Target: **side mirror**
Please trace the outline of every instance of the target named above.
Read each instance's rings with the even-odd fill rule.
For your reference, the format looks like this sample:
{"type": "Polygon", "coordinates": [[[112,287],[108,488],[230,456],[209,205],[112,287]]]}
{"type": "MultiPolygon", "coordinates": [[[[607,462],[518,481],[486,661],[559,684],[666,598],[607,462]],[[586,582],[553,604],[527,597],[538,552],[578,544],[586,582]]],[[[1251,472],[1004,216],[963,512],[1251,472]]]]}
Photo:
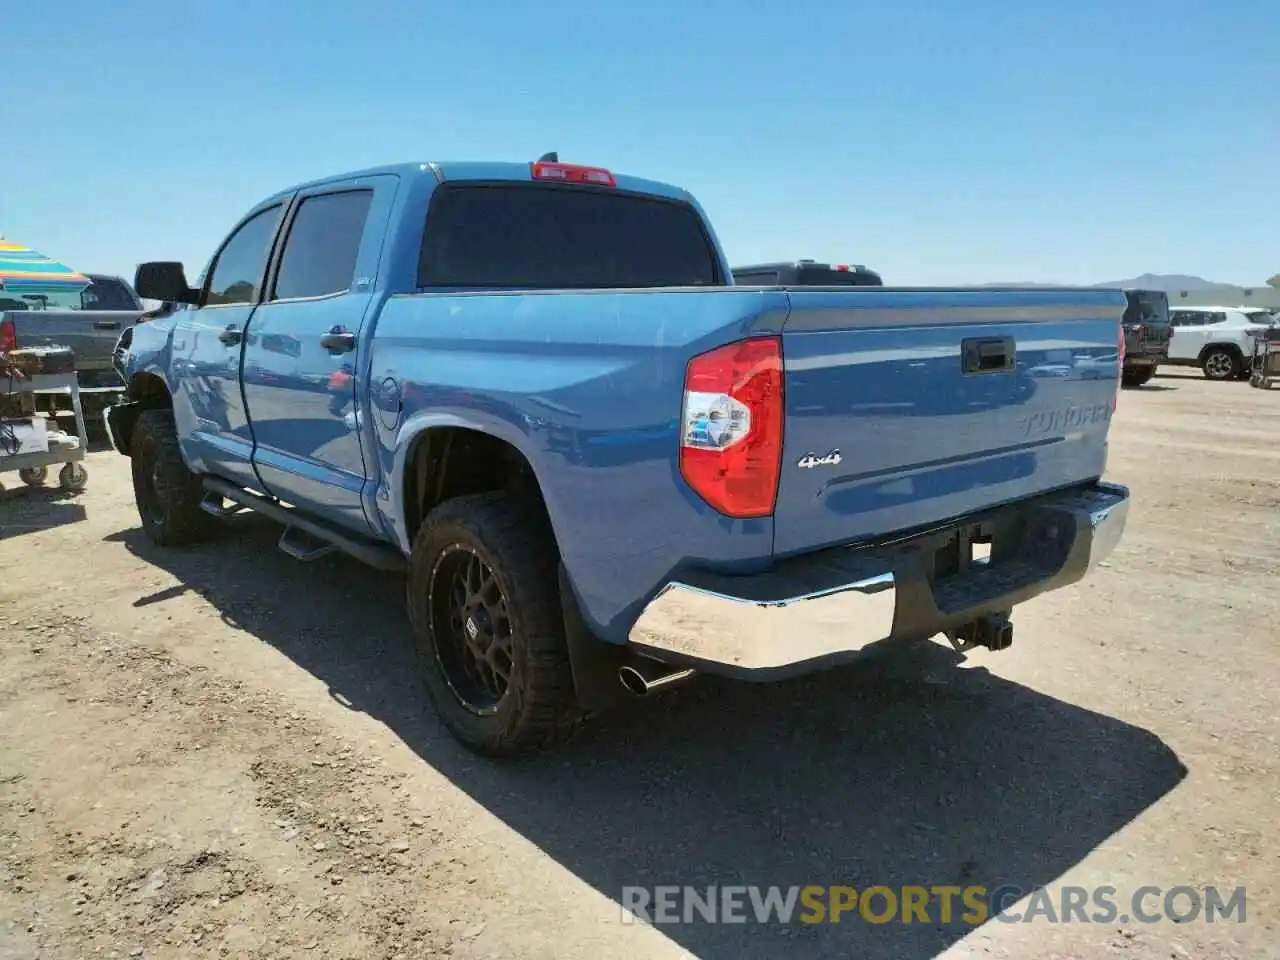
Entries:
{"type": "Polygon", "coordinates": [[[135,273],[134,288],[139,297],[144,299],[191,304],[198,304],[200,291],[190,287],[186,279],[183,263],[162,261],[139,264],[135,273]]]}

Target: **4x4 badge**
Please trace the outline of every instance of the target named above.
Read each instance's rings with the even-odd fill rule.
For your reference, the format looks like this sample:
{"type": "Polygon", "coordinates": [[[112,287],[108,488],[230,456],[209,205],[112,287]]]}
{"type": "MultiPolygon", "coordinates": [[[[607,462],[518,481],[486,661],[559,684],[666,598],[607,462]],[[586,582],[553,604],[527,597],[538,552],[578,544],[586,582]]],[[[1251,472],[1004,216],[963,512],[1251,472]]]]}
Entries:
{"type": "Polygon", "coordinates": [[[843,461],[838,448],[824,456],[818,457],[811,453],[806,455],[798,461],[798,467],[805,469],[810,469],[821,466],[834,465],[838,465],[843,461]]]}

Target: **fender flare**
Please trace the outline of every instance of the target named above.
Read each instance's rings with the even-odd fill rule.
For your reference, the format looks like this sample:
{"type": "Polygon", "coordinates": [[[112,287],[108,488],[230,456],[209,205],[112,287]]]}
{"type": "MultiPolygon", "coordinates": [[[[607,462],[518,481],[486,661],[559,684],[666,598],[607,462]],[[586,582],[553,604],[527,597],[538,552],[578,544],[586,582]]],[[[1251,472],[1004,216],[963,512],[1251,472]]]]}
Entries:
{"type": "Polygon", "coordinates": [[[410,456],[423,434],[432,429],[443,428],[465,429],[490,436],[513,447],[528,463],[540,490],[554,531],[556,527],[557,506],[548,498],[548,487],[543,481],[543,465],[533,453],[528,435],[506,419],[472,411],[434,409],[410,416],[397,429],[390,473],[384,480],[378,495],[378,508],[383,523],[403,553],[408,557],[412,545],[407,526],[406,511],[401,495],[410,456]]]}

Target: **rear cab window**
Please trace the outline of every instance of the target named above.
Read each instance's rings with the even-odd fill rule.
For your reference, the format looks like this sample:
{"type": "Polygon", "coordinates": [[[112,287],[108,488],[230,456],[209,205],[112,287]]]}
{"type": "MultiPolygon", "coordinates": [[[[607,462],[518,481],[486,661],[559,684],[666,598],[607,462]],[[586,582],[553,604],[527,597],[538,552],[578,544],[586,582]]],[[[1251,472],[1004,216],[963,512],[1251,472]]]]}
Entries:
{"type": "Polygon", "coordinates": [[[735,284],[741,286],[792,286],[855,287],[884,286],[879,274],[863,266],[838,266],[810,261],[797,262],[735,267],[732,272],[735,284]]]}
{"type": "Polygon", "coordinates": [[[99,311],[135,311],[139,309],[138,303],[131,290],[120,280],[108,277],[91,278],[91,284],[81,292],[81,309],[99,311]]]}
{"type": "Polygon", "coordinates": [[[715,249],[698,213],[689,203],[611,189],[538,183],[446,183],[437,188],[429,206],[418,268],[418,289],[612,289],[724,285],[724,280],[715,249]]]}
{"type": "Polygon", "coordinates": [[[1123,322],[1127,324],[1139,323],[1150,324],[1165,324],[1170,323],[1167,294],[1157,291],[1125,290],[1127,303],[1123,322]]]}

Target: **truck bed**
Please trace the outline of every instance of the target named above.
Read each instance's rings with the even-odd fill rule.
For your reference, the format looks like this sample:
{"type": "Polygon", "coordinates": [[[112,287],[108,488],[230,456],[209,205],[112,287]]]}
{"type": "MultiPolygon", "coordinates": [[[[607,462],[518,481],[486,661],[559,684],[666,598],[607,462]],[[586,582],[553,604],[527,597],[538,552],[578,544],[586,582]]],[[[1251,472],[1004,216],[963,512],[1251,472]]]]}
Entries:
{"type": "MultiPolygon", "coordinates": [[[[1098,478],[1105,467],[1107,430],[1118,379],[1118,330],[1124,295],[1108,290],[936,290],[729,287],[725,288],[404,295],[389,299],[371,332],[370,384],[394,377],[401,383],[402,414],[388,422],[376,391],[371,408],[385,490],[403,473],[401,437],[427,425],[470,426],[506,439],[527,453],[541,484],[563,556],[591,625],[604,636],[621,637],[641,604],[681,571],[697,569],[746,574],[780,557],[869,540],[1098,478]],[[677,466],[685,368],[692,357],[723,343],[759,334],[782,336],[786,416],[780,486],[773,516],[734,520],[717,512],[688,487],[677,466]],[[970,373],[961,370],[965,344],[1011,341],[1011,367],[970,373]],[[840,462],[804,467],[805,457],[820,460],[838,451],[840,462]]],[[[404,520],[371,488],[365,503],[408,549],[404,520]]]]}

